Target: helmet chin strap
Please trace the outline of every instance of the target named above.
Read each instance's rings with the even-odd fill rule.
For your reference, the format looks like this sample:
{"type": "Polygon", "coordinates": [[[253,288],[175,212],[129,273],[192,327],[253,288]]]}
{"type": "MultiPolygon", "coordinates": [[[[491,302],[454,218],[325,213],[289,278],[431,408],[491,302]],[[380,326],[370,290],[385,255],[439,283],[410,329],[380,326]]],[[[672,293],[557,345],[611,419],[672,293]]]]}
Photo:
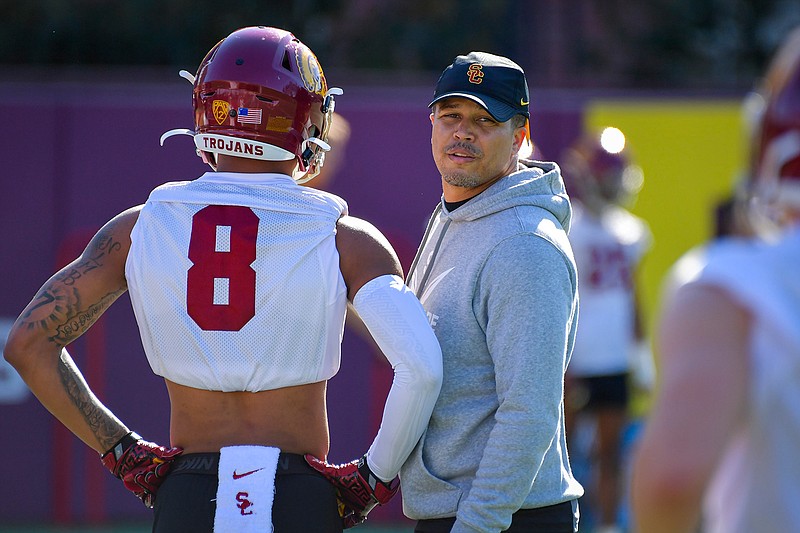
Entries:
{"type": "MultiPolygon", "coordinates": [[[[187,135],[194,138],[195,132],[192,130],[185,128],[178,128],[172,129],[162,134],[160,138],[160,146],[163,146],[166,139],[172,136],[179,135],[187,135]]],[[[195,81],[195,76],[185,69],[181,69],[179,72],[179,76],[185,79],[194,85],[195,81]]],[[[201,157],[203,161],[210,165],[215,171],[216,169],[215,165],[210,163],[204,155],[197,149],[197,155],[201,157]]]]}
{"type": "Polygon", "coordinates": [[[163,146],[166,139],[172,136],[179,135],[187,135],[191,137],[195,137],[195,132],[186,128],[178,128],[172,129],[162,134],[160,138],[160,146],[163,146]]]}
{"type": "Polygon", "coordinates": [[[193,85],[195,84],[195,76],[189,72],[183,69],[179,71],[179,76],[187,80],[193,85]]]}

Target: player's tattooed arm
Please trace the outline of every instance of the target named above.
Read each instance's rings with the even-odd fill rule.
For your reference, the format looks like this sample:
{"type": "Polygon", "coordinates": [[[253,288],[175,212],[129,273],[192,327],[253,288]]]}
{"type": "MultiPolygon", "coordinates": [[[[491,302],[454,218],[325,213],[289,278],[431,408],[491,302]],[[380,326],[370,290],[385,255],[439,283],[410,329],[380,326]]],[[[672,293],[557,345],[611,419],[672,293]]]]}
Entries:
{"type": "Polygon", "coordinates": [[[78,409],[92,434],[93,434],[102,450],[108,450],[128,432],[127,428],[107,409],[103,405],[92,392],[72,359],[66,350],[62,350],[58,365],[58,373],[63,387],[72,403],[78,409]]]}
{"type": "Polygon", "coordinates": [[[67,352],[66,346],[86,332],[127,288],[125,276],[125,263],[130,246],[130,232],[138,217],[139,209],[135,208],[119,215],[106,224],[91,240],[81,255],[56,273],[45,283],[21,314],[10,332],[5,351],[6,358],[17,370],[43,405],[80,438],[95,449],[102,453],[129,431],[95,396],[67,352]]]}
{"type": "Polygon", "coordinates": [[[20,316],[18,327],[44,334],[49,341],[60,347],[65,346],[85,332],[126,289],[124,274],[124,263],[129,247],[129,234],[120,234],[121,221],[113,219],[96,234],[80,257],[60,270],[47,281],[20,316]]]}

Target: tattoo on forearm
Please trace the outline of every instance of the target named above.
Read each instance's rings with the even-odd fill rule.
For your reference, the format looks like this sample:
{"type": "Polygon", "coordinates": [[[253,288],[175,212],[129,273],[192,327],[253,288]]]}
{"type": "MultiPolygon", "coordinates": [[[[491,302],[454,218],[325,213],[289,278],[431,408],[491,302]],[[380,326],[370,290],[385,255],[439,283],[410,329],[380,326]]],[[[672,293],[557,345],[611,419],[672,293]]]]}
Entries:
{"type": "Polygon", "coordinates": [[[95,396],[89,389],[83,377],[75,366],[69,355],[62,351],[58,366],[59,375],[65,391],[74,405],[78,408],[93,434],[104,449],[110,449],[121,437],[119,423],[100,403],[95,396]]]}

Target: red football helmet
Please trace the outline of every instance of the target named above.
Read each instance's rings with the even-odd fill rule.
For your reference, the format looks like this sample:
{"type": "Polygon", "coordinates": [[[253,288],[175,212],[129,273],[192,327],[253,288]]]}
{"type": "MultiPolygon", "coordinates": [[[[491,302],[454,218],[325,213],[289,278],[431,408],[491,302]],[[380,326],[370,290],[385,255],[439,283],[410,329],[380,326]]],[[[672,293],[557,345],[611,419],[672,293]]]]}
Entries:
{"type": "MultiPolygon", "coordinates": [[[[796,29],[785,41],[774,57],[755,98],[759,103],[754,114],[749,191],[762,206],[769,205],[800,210],[800,29],[796,29]]],[[[747,103],[753,110],[753,97],[747,103]]],[[[773,213],[773,218],[780,217],[780,213],[773,213]]]]}
{"type": "Polygon", "coordinates": [[[172,135],[185,133],[193,136],[199,154],[212,168],[216,167],[216,154],[275,161],[297,159],[301,175],[294,178],[301,183],[313,178],[324,164],[324,153],[331,148],[326,141],[334,109],[334,95],[342,94],[341,89],[328,87],[321,67],[314,53],[291,33],[277,28],[259,26],[238,29],[215,45],[202,61],[195,77],[183,70],[181,75],[193,82],[194,131],[181,129],[165,132],[160,142],[172,135]]]}
{"type": "Polygon", "coordinates": [[[640,191],[643,181],[643,176],[639,167],[631,164],[624,134],[618,128],[606,127],[600,134],[592,133],[581,136],[565,153],[562,160],[564,178],[568,194],[588,204],[621,204],[629,201],[640,191]]]}

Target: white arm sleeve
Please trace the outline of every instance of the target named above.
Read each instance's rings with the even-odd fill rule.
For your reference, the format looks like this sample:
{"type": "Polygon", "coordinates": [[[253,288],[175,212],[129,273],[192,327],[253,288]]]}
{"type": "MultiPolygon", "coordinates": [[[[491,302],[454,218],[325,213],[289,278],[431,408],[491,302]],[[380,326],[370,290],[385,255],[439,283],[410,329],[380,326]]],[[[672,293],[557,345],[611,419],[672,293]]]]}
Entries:
{"type": "Polygon", "coordinates": [[[399,472],[401,467],[425,430],[441,387],[442,379],[442,359],[441,350],[421,303],[400,277],[393,275],[384,275],[370,281],[361,288],[353,299],[353,305],[379,347],[394,369],[394,379],[386,401],[380,428],[367,454],[368,466],[377,477],[384,481],[391,481],[399,472]]]}

